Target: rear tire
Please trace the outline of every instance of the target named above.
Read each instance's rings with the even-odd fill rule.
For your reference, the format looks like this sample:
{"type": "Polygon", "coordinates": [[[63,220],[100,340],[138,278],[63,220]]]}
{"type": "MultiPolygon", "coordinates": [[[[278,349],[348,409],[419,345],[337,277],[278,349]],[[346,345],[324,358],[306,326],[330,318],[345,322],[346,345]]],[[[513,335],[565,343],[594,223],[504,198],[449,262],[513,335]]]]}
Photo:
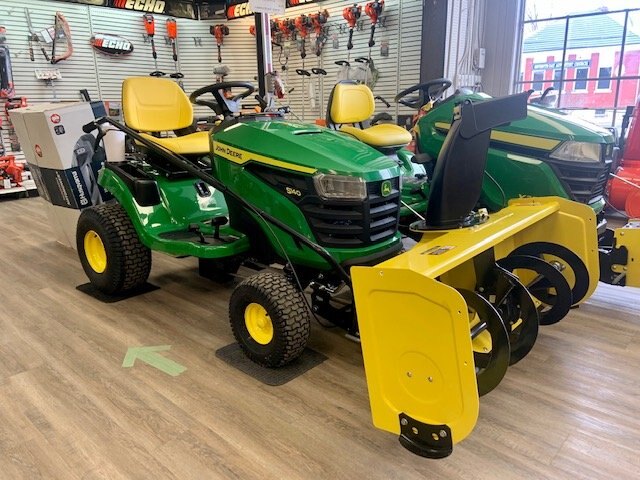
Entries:
{"type": "Polygon", "coordinates": [[[229,316],[234,337],[247,357],[259,365],[272,368],[284,366],[300,356],[307,344],[310,333],[310,316],[303,294],[296,285],[282,275],[269,272],[262,272],[248,278],[238,285],[230,297],[229,316]]]}
{"type": "Polygon", "coordinates": [[[149,275],[151,267],[151,250],[142,244],[130,219],[122,206],[117,203],[107,203],[83,210],[78,221],[76,239],[78,254],[84,270],[92,285],[100,291],[109,295],[127,292],[143,285],[146,281],[149,275]]]}

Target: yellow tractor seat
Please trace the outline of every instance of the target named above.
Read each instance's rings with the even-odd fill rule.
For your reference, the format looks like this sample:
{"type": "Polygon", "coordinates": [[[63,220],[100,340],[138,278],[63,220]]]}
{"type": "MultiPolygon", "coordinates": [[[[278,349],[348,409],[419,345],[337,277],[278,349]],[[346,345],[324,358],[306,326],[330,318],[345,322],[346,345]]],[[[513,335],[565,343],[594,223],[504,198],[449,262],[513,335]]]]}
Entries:
{"type": "Polygon", "coordinates": [[[157,132],[178,131],[190,127],[193,123],[193,108],[185,92],[172,80],[153,77],[131,77],[124,80],[122,87],[122,101],[125,124],[131,128],[140,132],[143,137],[164,147],[177,154],[190,155],[199,155],[209,153],[209,141],[208,132],[198,132],[172,137],[159,138],[148,134],[157,132]]]}
{"type": "Polygon", "coordinates": [[[158,138],[148,134],[141,133],[141,136],[164,147],[177,154],[186,155],[196,155],[207,154],[210,152],[209,139],[209,132],[205,131],[188,134],[183,136],[158,138]]]}
{"type": "Polygon", "coordinates": [[[399,126],[391,124],[379,124],[363,129],[346,125],[341,126],[339,130],[355,137],[362,142],[367,144],[373,147],[380,148],[403,147],[410,143],[412,139],[411,133],[405,129],[399,126]]]}
{"type": "Polygon", "coordinates": [[[364,128],[364,122],[368,120],[375,111],[375,101],[371,89],[366,85],[347,80],[339,82],[334,86],[329,99],[327,110],[327,126],[353,136],[364,143],[376,148],[400,148],[411,142],[412,138],[411,133],[399,126],[391,124],[380,124],[364,128]]]}

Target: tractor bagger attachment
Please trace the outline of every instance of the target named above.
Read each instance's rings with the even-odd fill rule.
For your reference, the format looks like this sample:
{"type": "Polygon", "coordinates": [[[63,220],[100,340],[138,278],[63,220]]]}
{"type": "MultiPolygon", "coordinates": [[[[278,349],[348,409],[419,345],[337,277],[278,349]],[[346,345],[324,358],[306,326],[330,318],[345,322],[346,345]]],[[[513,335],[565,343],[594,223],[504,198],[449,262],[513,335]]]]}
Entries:
{"type": "Polygon", "coordinates": [[[415,454],[438,459],[451,454],[453,444],[468,436],[477,421],[480,396],[494,389],[506,373],[507,367],[523,358],[534,347],[539,325],[557,322],[574,306],[590,296],[596,287],[598,279],[598,251],[595,213],[589,207],[557,197],[525,198],[511,201],[507,208],[489,216],[483,213],[469,214],[478,198],[491,128],[526,114],[526,97],[519,95],[493,101],[488,105],[466,103],[458,107],[453,128],[437,161],[426,219],[411,226],[421,237],[412,249],[372,267],[360,266],[350,268],[373,419],[377,427],[400,435],[400,443],[415,454]]]}

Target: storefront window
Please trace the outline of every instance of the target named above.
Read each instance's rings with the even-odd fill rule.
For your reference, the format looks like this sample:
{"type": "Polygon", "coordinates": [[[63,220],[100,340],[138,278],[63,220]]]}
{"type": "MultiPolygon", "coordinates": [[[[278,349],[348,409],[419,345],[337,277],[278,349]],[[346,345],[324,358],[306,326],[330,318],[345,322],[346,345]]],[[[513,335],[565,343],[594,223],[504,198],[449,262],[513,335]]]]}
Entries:
{"type": "Polygon", "coordinates": [[[579,4],[575,2],[558,2],[554,0],[525,0],[525,15],[522,25],[522,43],[520,51],[519,72],[515,86],[516,91],[534,90],[539,93],[552,86],[555,90],[548,98],[558,108],[571,115],[579,116],[606,127],[619,126],[626,107],[635,103],[640,94],[640,0],[584,0],[579,4]]]}

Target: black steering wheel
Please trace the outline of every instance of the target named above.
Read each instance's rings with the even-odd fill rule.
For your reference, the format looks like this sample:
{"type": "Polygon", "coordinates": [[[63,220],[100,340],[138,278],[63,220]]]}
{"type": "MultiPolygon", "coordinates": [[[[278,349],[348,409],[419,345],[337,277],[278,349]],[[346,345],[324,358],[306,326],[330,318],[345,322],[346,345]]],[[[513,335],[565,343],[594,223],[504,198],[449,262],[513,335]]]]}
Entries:
{"type": "Polygon", "coordinates": [[[225,116],[225,118],[239,112],[240,110],[240,101],[255,92],[255,86],[248,82],[236,81],[229,81],[212,84],[198,89],[191,94],[189,98],[192,104],[206,106],[212,109],[216,114],[225,116]],[[225,98],[224,91],[232,88],[245,88],[241,93],[230,98],[225,98]],[[203,95],[211,92],[215,101],[204,100],[199,98],[203,95]]]}
{"type": "Polygon", "coordinates": [[[440,78],[412,86],[398,93],[395,97],[395,101],[410,108],[418,110],[429,101],[436,102],[453,83],[449,80],[444,78],[440,78]],[[418,95],[409,97],[408,95],[417,91],[418,91],[418,95]]]}

